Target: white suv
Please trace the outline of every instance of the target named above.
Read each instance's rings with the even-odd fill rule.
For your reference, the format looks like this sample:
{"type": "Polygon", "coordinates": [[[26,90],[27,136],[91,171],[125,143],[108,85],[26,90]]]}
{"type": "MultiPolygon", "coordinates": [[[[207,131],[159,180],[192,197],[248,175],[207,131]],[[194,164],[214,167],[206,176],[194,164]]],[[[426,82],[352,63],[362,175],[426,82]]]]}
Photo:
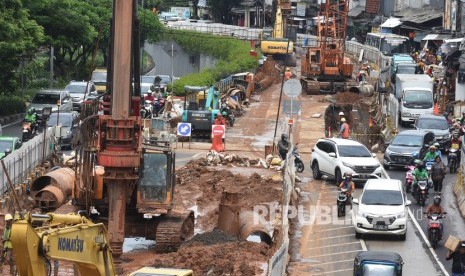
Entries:
{"type": "Polygon", "coordinates": [[[362,144],[353,140],[336,138],[319,139],[318,141],[312,150],[310,165],[312,169],[314,179],[320,179],[322,175],[326,175],[330,177],[334,177],[338,184],[341,182],[345,173],[351,173],[354,182],[365,181],[370,178],[376,178],[381,177],[382,170],[381,165],[375,154],[373,154],[362,144]]]}
{"type": "Polygon", "coordinates": [[[366,183],[359,199],[353,199],[353,204],[358,205],[354,210],[356,209],[355,232],[356,238],[362,238],[363,233],[364,234],[398,235],[401,240],[405,240],[407,229],[408,211],[407,207],[412,203],[406,197],[403,191],[402,181],[395,179],[369,179],[366,183]]]}

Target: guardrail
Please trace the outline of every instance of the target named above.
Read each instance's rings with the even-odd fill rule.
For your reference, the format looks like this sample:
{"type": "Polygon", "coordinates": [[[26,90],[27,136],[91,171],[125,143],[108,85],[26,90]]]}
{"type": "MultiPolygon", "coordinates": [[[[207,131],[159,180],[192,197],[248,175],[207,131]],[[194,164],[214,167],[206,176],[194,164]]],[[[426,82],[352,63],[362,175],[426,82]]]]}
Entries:
{"type": "Polygon", "coordinates": [[[260,35],[263,31],[262,29],[250,28],[216,23],[191,22],[181,21],[174,21],[172,22],[168,22],[167,25],[168,28],[185,30],[199,31],[197,32],[209,33],[214,35],[235,37],[236,38],[248,40],[258,40],[260,35]]]}

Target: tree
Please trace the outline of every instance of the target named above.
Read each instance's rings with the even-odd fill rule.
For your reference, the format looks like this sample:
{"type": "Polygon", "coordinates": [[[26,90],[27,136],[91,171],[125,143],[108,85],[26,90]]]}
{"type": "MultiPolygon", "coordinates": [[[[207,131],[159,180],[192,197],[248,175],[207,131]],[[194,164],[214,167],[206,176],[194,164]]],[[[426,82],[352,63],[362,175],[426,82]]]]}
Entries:
{"type": "Polygon", "coordinates": [[[215,20],[215,21],[223,23],[230,23],[230,17],[229,15],[232,9],[233,8],[239,6],[239,4],[243,1],[241,0],[207,0],[207,4],[210,8],[212,13],[215,20]]]}
{"type": "Polygon", "coordinates": [[[42,40],[44,35],[43,30],[34,20],[30,20],[27,10],[22,7],[21,0],[1,0],[0,5],[0,36],[0,92],[5,93],[9,93],[17,91],[18,87],[18,76],[17,72],[21,61],[33,58],[38,49],[38,45],[42,40]]]}

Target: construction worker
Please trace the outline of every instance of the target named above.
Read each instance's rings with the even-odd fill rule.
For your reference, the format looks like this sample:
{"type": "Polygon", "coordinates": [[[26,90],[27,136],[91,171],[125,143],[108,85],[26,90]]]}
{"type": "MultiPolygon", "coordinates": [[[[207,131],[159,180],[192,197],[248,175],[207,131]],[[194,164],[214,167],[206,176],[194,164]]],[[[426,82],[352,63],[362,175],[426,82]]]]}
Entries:
{"type": "Polygon", "coordinates": [[[214,121],[214,125],[226,125],[226,124],[225,120],[221,113],[218,113],[214,121]]]}
{"type": "Polygon", "coordinates": [[[342,118],[341,121],[341,125],[339,133],[339,137],[345,139],[349,139],[350,137],[350,132],[349,125],[347,123],[345,118],[342,118]]]}
{"type": "Polygon", "coordinates": [[[2,238],[2,250],[1,261],[2,267],[5,262],[6,261],[10,267],[10,273],[11,275],[15,275],[14,271],[14,267],[13,254],[12,249],[13,249],[11,241],[11,230],[12,226],[13,218],[11,214],[6,214],[4,218],[5,220],[5,227],[3,231],[2,238]]]}
{"type": "Polygon", "coordinates": [[[285,76],[286,80],[289,80],[291,78],[292,74],[289,67],[287,67],[285,72],[285,76]]]}

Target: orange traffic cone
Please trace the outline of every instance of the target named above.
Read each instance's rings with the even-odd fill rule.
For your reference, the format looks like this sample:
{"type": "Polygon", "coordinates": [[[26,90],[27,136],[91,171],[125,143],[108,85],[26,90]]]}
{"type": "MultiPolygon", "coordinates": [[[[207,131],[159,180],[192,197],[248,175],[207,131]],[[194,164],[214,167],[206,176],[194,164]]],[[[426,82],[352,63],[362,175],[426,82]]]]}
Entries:
{"type": "Polygon", "coordinates": [[[435,114],[433,115],[439,115],[439,106],[437,102],[434,107],[433,113],[435,114]]]}

